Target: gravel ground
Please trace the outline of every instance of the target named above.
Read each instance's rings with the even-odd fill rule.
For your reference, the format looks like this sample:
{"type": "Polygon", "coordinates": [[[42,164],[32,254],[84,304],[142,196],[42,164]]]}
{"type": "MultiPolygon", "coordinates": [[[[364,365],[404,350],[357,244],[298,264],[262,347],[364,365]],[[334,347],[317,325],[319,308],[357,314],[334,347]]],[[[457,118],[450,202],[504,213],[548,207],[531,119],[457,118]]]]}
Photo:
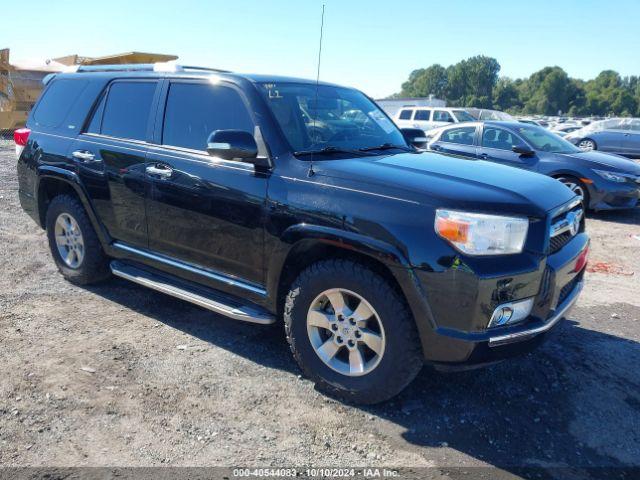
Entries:
{"type": "Polygon", "coordinates": [[[9,466],[249,466],[391,466],[434,467],[441,472],[449,466],[495,466],[512,473],[519,467],[571,467],[577,478],[594,473],[587,467],[640,467],[640,211],[591,215],[587,227],[592,236],[591,264],[600,261],[616,264],[635,275],[588,273],[586,289],[569,319],[554,330],[543,347],[530,355],[481,370],[444,374],[425,368],[414,383],[395,400],[379,406],[362,408],[341,404],[316,392],[310,382],[302,378],[289,352],[281,329],[233,322],[186,303],[118,279],[86,289],[65,282],[54,268],[43,233],[19,208],[13,148],[0,148],[0,260],[5,270],[0,280],[0,465],[9,466]]]}

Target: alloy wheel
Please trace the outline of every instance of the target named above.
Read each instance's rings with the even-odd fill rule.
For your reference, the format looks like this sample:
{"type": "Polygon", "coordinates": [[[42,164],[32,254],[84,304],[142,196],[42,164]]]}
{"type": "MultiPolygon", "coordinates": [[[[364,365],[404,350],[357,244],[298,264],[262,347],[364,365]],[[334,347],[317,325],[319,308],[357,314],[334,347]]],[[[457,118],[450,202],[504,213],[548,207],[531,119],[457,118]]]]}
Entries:
{"type": "Polygon", "coordinates": [[[588,151],[595,150],[595,143],[591,140],[581,140],[578,144],[579,148],[584,151],[588,151]]]}
{"type": "Polygon", "coordinates": [[[582,201],[584,204],[585,194],[583,187],[580,184],[573,180],[568,178],[559,178],[559,182],[560,181],[573,192],[580,197],[581,203],[582,201]]]}
{"type": "Polygon", "coordinates": [[[83,236],[79,226],[76,220],[72,216],[67,213],[61,213],[57,218],[55,224],[55,240],[57,249],[60,256],[64,263],[69,267],[75,269],[81,265],[85,254],[85,248],[83,236]]]}
{"type": "Polygon", "coordinates": [[[366,375],[377,367],[384,353],[386,341],[383,326],[379,316],[373,307],[362,297],[354,292],[344,289],[336,288],[324,291],[313,300],[307,315],[307,331],[311,344],[319,358],[330,368],[339,373],[352,377],[366,375]]]}

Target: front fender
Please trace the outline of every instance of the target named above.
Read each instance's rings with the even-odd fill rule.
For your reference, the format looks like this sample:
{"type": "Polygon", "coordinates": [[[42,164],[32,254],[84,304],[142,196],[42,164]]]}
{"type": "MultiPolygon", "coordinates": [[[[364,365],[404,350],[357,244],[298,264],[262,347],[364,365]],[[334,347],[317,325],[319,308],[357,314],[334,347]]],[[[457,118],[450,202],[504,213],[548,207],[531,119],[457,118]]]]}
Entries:
{"type": "Polygon", "coordinates": [[[434,341],[435,322],[424,291],[407,256],[395,246],[368,236],[353,232],[331,227],[307,224],[297,224],[289,227],[283,232],[278,246],[272,254],[268,262],[267,281],[267,288],[270,298],[277,302],[280,279],[290,255],[300,248],[305,249],[311,246],[319,244],[335,247],[366,256],[381,263],[386,267],[397,282],[414,316],[424,350],[434,341]]]}

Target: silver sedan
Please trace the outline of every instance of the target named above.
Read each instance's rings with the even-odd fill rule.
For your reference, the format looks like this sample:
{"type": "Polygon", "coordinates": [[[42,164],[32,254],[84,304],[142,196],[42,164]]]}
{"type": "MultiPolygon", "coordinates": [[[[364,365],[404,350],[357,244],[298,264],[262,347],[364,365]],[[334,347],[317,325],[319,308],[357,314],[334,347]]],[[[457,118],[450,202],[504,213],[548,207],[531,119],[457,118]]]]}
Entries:
{"type": "Polygon", "coordinates": [[[594,150],[609,152],[631,157],[640,157],[640,119],[630,118],[614,118],[595,122],[585,127],[567,134],[564,138],[585,151],[594,150]]]}

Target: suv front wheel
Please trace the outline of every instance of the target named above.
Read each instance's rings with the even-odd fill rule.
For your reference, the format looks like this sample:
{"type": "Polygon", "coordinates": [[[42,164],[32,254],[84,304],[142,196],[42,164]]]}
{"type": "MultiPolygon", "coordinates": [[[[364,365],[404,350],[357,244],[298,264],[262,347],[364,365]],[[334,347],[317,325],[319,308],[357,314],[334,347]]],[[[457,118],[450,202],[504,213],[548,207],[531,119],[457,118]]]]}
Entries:
{"type": "Polygon", "coordinates": [[[315,263],[302,272],[294,282],[286,299],[284,317],[287,336],[293,354],[304,373],[313,380],[320,389],[343,400],[369,404],[377,403],[393,397],[414,379],[423,364],[421,347],[415,324],[404,301],[383,277],[361,265],[347,260],[329,260],[315,263]]]}
{"type": "Polygon", "coordinates": [[[66,279],[77,284],[90,284],[107,278],[110,274],[108,263],[108,259],[104,253],[90,220],[79,200],[71,195],[60,195],[53,198],[48,207],[46,215],[46,228],[50,249],[55,262],[59,270],[66,279]]]}

